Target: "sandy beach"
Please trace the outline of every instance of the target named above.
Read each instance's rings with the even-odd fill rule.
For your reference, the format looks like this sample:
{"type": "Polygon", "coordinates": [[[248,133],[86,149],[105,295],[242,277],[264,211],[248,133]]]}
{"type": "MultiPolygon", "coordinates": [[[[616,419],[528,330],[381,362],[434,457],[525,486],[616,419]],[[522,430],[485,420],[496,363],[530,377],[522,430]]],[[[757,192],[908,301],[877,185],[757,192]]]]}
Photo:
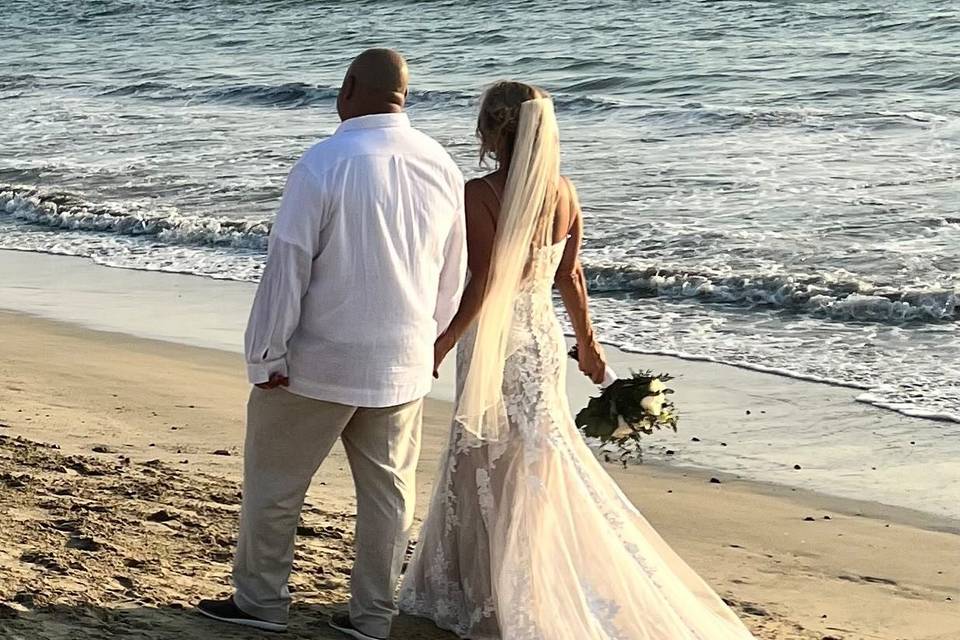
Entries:
{"type": "MultiPolygon", "coordinates": [[[[4,518],[0,549],[0,637],[25,640],[124,637],[153,639],[251,637],[202,620],[188,609],[198,598],[226,592],[238,504],[244,403],[247,391],[238,354],[97,331],[20,314],[1,313],[0,326],[8,349],[0,368],[0,505],[4,518]]],[[[948,639],[960,637],[960,541],[955,522],[901,509],[746,481],[707,471],[648,464],[624,470],[609,468],[621,487],[672,545],[734,605],[759,638],[948,639]]],[[[344,456],[338,450],[318,473],[304,514],[293,581],[297,601],[290,637],[333,638],[323,625],[326,615],[345,602],[351,543],[353,494],[344,456]]],[[[429,400],[419,474],[420,516],[425,508],[435,466],[445,440],[450,404],[429,400]]],[[[396,638],[446,638],[423,621],[402,618],[395,631],[396,638]]]]}

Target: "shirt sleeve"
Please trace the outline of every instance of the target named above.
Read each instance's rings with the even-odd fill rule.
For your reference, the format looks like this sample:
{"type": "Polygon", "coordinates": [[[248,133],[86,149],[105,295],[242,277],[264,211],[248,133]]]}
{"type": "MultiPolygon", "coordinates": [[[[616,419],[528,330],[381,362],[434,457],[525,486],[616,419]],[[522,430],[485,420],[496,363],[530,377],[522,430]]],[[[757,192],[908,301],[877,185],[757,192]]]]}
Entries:
{"type": "Polygon", "coordinates": [[[437,303],[434,316],[439,334],[445,331],[458,310],[466,276],[467,264],[466,230],[463,186],[462,181],[456,186],[457,198],[456,213],[444,247],[443,265],[440,276],[437,303]]]}
{"type": "Polygon", "coordinates": [[[324,222],[324,202],[320,185],[306,167],[299,163],[289,174],[280,208],[270,234],[267,261],[254,300],[245,336],[245,353],[249,382],[256,384],[268,381],[272,374],[288,375],[287,359],[288,343],[300,323],[301,302],[309,287],[312,274],[313,262],[319,250],[320,235],[324,222]]]}

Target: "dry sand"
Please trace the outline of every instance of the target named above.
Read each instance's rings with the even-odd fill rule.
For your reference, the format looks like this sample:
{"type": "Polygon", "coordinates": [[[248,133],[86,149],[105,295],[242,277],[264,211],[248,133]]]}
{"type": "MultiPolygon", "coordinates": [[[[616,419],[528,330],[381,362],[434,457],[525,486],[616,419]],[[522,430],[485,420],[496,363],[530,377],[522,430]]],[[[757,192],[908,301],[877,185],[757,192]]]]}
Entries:
{"type": "MultiPolygon", "coordinates": [[[[15,314],[0,314],[5,356],[0,369],[0,638],[69,640],[91,638],[201,639],[258,637],[201,619],[188,609],[197,599],[225,593],[235,529],[246,386],[239,355],[94,331],[15,314]]],[[[646,465],[610,472],[661,533],[736,608],[759,638],[928,639],[960,639],[960,538],[951,522],[908,511],[723,477],[711,484],[709,472],[646,465]]],[[[338,449],[318,474],[304,514],[293,581],[296,601],[290,638],[336,638],[325,627],[326,615],[345,601],[351,537],[353,494],[344,456],[338,449]]],[[[449,404],[429,402],[420,474],[421,516],[446,432],[449,404]]],[[[422,621],[400,619],[395,638],[450,638],[422,621]]]]}

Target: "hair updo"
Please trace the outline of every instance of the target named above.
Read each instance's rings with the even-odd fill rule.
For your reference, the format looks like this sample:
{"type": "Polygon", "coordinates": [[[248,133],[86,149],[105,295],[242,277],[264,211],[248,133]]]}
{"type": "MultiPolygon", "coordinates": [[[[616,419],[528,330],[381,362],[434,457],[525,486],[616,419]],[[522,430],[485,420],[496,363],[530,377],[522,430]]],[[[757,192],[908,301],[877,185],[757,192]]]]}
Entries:
{"type": "Polygon", "coordinates": [[[500,164],[508,159],[512,154],[519,126],[521,105],[526,101],[549,96],[546,92],[536,86],[514,81],[498,81],[484,92],[477,123],[477,134],[480,140],[480,160],[482,164],[489,155],[500,164]]]}

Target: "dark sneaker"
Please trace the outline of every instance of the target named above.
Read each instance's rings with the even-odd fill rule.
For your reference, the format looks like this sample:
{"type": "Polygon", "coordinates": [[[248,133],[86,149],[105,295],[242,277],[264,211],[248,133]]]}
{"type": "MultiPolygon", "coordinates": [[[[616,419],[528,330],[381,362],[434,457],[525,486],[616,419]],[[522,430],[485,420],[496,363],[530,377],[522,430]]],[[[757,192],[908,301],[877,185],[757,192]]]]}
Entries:
{"type": "Polygon", "coordinates": [[[202,615],[215,620],[250,627],[262,630],[276,632],[284,632],[287,628],[286,623],[277,623],[264,620],[245,613],[235,604],[232,596],[224,600],[203,600],[198,604],[197,609],[202,615]]]}
{"type": "Polygon", "coordinates": [[[355,628],[350,619],[349,614],[345,613],[338,613],[333,615],[329,623],[330,627],[352,638],[359,640],[388,640],[385,638],[379,638],[368,635],[355,628]]]}

